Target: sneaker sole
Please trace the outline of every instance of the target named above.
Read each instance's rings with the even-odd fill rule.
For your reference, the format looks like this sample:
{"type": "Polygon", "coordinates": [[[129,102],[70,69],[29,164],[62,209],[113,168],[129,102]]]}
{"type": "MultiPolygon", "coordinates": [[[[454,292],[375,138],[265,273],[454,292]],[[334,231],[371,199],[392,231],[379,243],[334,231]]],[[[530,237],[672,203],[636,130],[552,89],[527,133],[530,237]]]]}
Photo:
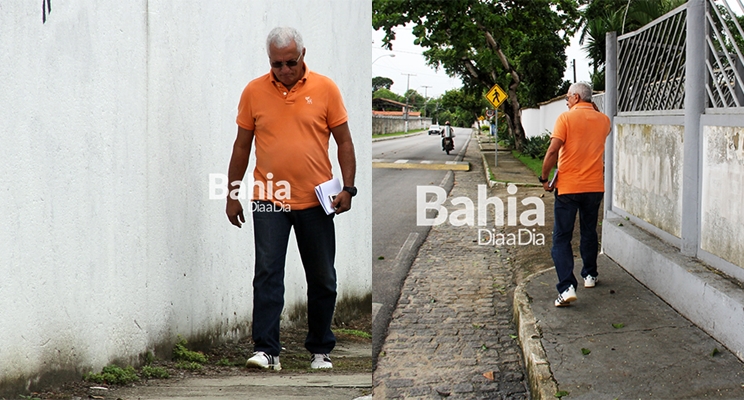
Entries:
{"type": "Polygon", "coordinates": [[[265,369],[277,371],[281,370],[281,364],[269,365],[265,366],[257,362],[253,362],[249,361],[246,364],[246,368],[263,369],[265,369]]]}
{"type": "Polygon", "coordinates": [[[557,301],[555,302],[554,303],[556,307],[565,307],[570,306],[570,303],[577,300],[577,298],[576,296],[572,296],[562,300],[564,301],[559,303],[557,301]]]}

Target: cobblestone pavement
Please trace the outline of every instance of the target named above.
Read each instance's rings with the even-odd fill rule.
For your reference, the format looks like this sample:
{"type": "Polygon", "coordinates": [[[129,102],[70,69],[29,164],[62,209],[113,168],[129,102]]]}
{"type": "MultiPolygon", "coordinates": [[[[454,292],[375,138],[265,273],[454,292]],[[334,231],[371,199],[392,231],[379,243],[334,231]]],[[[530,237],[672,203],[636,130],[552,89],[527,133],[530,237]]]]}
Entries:
{"type": "MultiPolygon", "coordinates": [[[[529,397],[521,356],[512,319],[512,306],[514,283],[514,272],[506,249],[478,244],[478,227],[454,226],[448,221],[438,226],[434,226],[420,249],[403,286],[400,299],[392,318],[373,379],[373,399],[523,399],[529,397]]],[[[451,199],[462,195],[473,201],[477,215],[478,186],[486,183],[477,141],[472,139],[464,160],[471,162],[471,172],[455,172],[455,184],[445,203],[449,213],[465,209],[462,204],[452,206],[451,199]]],[[[506,189],[489,189],[488,195],[506,199],[506,189]]]]}

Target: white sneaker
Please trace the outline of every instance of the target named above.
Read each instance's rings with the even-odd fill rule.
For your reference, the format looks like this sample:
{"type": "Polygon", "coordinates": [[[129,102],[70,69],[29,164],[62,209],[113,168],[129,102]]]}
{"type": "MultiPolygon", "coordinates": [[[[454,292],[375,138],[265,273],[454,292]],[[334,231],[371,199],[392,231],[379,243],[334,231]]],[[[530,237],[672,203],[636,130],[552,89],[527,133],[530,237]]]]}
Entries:
{"type": "Polygon", "coordinates": [[[281,370],[281,365],[278,356],[273,356],[261,351],[257,351],[259,352],[254,352],[253,356],[246,361],[246,367],[251,368],[256,368],[269,369],[277,371],[281,370]]]}
{"type": "Polygon", "coordinates": [[[329,369],[333,368],[331,360],[328,354],[313,354],[311,358],[311,369],[329,369]]]}
{"type": "Polygon", "coordinates": [[[558,297],[555,301],[555,307],[562,307],[569,306],[571,302],[577,300],[576,294],[575,290],[573,286],[568,286],[570,287],[563,292],[558,297]]]}
{"type": "Polygon", "coordinates": [[[597,282],[597,277],[594,277],[590,275],[588,275],[588,276],[584,278],[584,287],[587,288],[594,288],[597,282]]]}

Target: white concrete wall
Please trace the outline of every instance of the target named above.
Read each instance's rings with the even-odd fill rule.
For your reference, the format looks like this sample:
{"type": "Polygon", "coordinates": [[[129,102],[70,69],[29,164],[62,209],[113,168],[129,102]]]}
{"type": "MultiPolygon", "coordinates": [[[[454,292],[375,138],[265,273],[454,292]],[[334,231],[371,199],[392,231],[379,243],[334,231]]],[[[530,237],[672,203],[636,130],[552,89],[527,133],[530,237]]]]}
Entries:
{"type": "MultiPolygon", "coordinates": [[[[98,369],[116,359],[134,363],[139,354],[174,340],[176,335],[195,338],[221,338],[244,333],[251,314],[253,254],[251,223],[239,230],[229,225],[224,213],[224,200],[208,200],[208,174],[226,172],[236,130],[235,117],[240,94],[247,81],[269,71],[264,39],[271,28],[280,25],[296,26],[304,36],[309,67],[336,80],[346,103],[357,154],[357,195],[351,211],[337,218],[337,264],[340,298],[371,293],[371,165],[369,91],[371,48],[370,26],[372,6],[364,0],[173,2],[163,0],[122,2],[82,0],[75,2],[56,1],[45,25],[38,2],[13,2],[0,5],[0,106],[0,311],[0,390],[5,383],[30,383],[52,371],[79,373],[98,369]]],[[[304,273],[292,241],[287,266],[287,309],[305,299],[304,273]]],[[[334,146],[330,152],[338,173],[334,146]]]]}
{"type": "Polygon", "coordinates": [[[741,206],[741,202],[744,197],[744,188],[741,184],[744,180],[744,127],[725,127],[705,126],[703,132],[702,182],[701,215],[701,248],[738,266],[744,268],[744,211],[741,206]]]}
{"type": "Polygon", "coordinates": [[[526,138],[538,137],[548,133],[552,133],[554,128],[555,122],[562,113],[568,110],[565,103],[565,100],[561,98],[548,103],[544,103],[538,108],[531,108],[522,110],[522,122],[526,138]]]}
{"type": "Polygon", "coordinates": [[[673,125],[627,124],[615,124],[614,176],[613,187],[613,205],[639,218],[676,237],[680,237],[681,226],[683,145],[682,140],[685,127],[673,125]]]}
{"type": "Polygon", "coordinates": [[[526,138],[531,138],[539,135],[542,130],[542,123],[540,119],[540,108],[528,108],[521,110],[521,119],[526,138]]]}
{"type": "MultiPolygon", "coordinates": [[[[383,134],[388,133],[401,132],[405,130],[405,120],[403,117],[387,116],[372,116],[372,134],[383,134]]],[[[408,119],[408,127],[409,131],[421,129],[427,129],[432,125],[432,118],[417,117],[413,117],[408,119]]]]}

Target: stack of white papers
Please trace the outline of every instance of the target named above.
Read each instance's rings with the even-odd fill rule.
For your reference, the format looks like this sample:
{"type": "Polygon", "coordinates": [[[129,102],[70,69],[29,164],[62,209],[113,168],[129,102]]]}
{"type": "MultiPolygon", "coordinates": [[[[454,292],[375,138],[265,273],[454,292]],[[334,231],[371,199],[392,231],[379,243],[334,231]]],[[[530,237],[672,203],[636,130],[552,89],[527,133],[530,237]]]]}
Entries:
{"type": "Polygon", "coordinates": [[[338,178],[333,178],[326,182],[320,184],[315,187],[315,192],[325,212],[329,215],[336,212],[332,205],[332,199],[342,191],[342,186],[338,178]]]}
{"type": "Polygon", "coordinates": [[[552,179],[549,183],[549,187],[551,188],[555,188],[555,186],[557,179],[558,175],[558,171],[556,168],[554,175],[552,179]]]}

